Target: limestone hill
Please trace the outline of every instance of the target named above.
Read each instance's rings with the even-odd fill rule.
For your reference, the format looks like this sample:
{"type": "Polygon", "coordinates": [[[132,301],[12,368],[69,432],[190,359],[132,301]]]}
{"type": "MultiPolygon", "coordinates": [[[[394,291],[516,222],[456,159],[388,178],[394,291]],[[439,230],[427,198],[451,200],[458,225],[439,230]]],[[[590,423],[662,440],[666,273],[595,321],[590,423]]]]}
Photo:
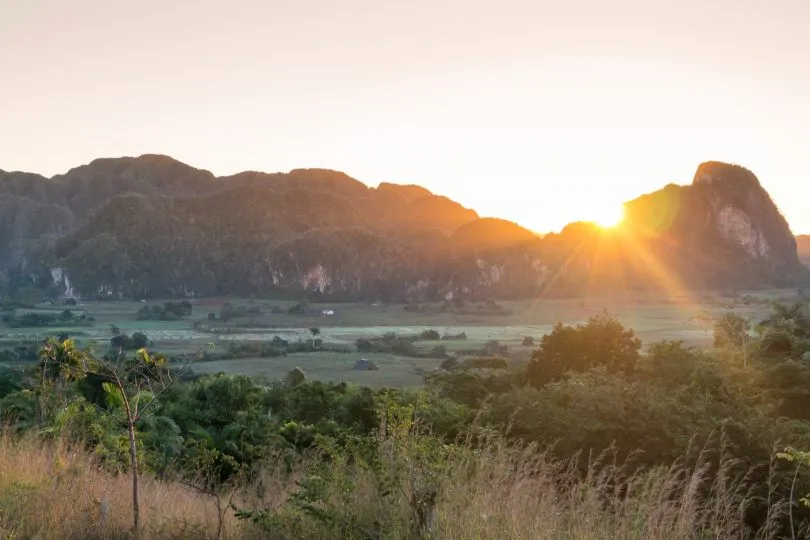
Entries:
{"type": "Polygon", "coordinates": [[[221,178],[164,156],[147,155],[133,158],[100,159],[49,179],[34,174],[0,172],[0,261],[7,285],[50,287],[54,293],[92,297],[195,296],[221,294],[259,294],[399,301],[445,298],[449,294],[471,298],[509,298],[570,295],[637,289],[685,290],[690,288],[792,285],[805,282],[807,271],[799,262],[796,242],[787,224],[754,174],[742,167],[715,162],[701,164],[691,185],[670,185],[626,203],[626,223],[611,231],[587,223],[571,224],[559,233],[540,237],[512,222],[480,217],[476,212],[418,186],[383,183],[372,189],[345,174],[325,169],[300,169],[285,173],[246,172],[221,178]]]}

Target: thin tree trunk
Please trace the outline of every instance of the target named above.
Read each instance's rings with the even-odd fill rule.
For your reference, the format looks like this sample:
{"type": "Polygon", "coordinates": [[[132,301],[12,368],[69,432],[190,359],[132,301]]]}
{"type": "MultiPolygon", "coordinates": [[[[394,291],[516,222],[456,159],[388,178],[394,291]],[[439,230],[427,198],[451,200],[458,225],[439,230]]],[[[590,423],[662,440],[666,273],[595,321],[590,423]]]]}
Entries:
{"type": "Polygon", "coordinates": [[[133,532],[136,539],[139,537],[139,515],[140,511],[139,504],[139,484],[137,458],[137,453],[134,424],[130,421],[128,430],[129,436],[131,465],[132,469],[132,490],[133,512],[133,532]]]}
{"type": "Polygon", "coordinates": [[[135,539],[139,538],[139,523],[140,519],[139,492],[139,484],[137,460],[137,452],[135,428],[135,424],[130,407],[128,398],[121,387],[125,409],[127,416],[127,422],[129,442],[129,447],[131,464],[132,486],[133,522],[133,535],[135,539]]]}
{"type": "Polygon", "coordinates": [[[791,536],[792,540],[796,540],[793,517],[794,494],[795,486],[799,470],[801,466],[801,462],[799,462],[794,473],[793,479],[791,484],[789,504],[789,516],[791,536]]]}

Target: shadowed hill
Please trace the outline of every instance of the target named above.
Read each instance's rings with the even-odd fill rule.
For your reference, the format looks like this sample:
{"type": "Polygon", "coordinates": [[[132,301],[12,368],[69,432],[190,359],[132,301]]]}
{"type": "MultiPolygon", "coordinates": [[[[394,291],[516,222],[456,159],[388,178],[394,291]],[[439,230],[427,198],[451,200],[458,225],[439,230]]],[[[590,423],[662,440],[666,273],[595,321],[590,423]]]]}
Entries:
{"type": "Polygon", "coordinates": [[[402,185],[383,182],[378,185],[377,190],[381,192],[389,192],[397,195],[403,199],[408,203],[420,198],[432,195],[432,193],[427,189],[417,185],[402,185]]]}
{"type": "Polygon", "coordinates": [[[796,237],[798,255],[800,259],[805,265],[810,266],[810,235],[801,235],[796,237]]]}
{"type": "Polygon", "coordinates": [[[494,218],[484,218],[471,221],[457,228],[451,239],[455,248],[461,250],[474,250],[481,251],[521,244],[537,238],[534,233],[510,221],[494,218]]]}
{"type": "Polygon", "coordinates": [[[585,223],[571,224],[559,233],[541,237],[505,219],[479,218],[476,212],[418,186],[383,183],[373,189],[341,172],[322,169],[297,169],[287,173],[246,172],[219,178],[165,156],[148,155],[135,158],[100,159],[49,179],[37,175],[0,172],[0,262],[20,284],[57,287],[64,293],[95,297],[132,297],[224,294],[313,295],[341,299],[415,300],[454,297],[469,298],[559,296],[651,288],[674,292],[696,287],[742,287],[801,283],[807,272],[798,262],[795,241],[786,222],[753,173],[739,166],[711,162],[700,165],[691,185],[670,185],[625,204],[626,223],[612,231],[585,223]]]}

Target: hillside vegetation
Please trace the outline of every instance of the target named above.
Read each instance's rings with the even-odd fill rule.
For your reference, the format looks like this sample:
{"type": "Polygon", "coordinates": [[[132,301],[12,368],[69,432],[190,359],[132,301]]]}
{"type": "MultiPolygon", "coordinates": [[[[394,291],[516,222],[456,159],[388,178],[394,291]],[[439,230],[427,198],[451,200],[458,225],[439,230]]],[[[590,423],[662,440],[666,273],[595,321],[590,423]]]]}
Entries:
{"type": "Polygon", "coordinates": [[[797,243],[797,247],[798,255],[800,259],[806,266],[810,266],[810,235],[801,235],[796,237],[797,243]]]}
{"type": "Polygon", "coordinates": [[[776,306],[763,321],[750,321],[729,310],[713,324],[714,348],[703,352],[672,341],[648,344],[645,354],[635,333],[605,312],[575,326],[559,324],[538,342],[529,364],[510,368],[496,357],[453,364],[424,373],[424,387],[411,391],[308,380],[305,369],[293,369],[282,381],[223,375],[191,376],[184,359],[173,362],[144,350],[109,357],[78,349],[72,340],[45,342],[38,360],[0,371],[0,530],[5,536],[27,538],[108,538],[134,534],[143,538],[562,538],[582,539],[805,538],[810,530],[810,510],[801,499],[810,489],[809,457],[801,451],[810,449],[810,320],[806,303],[776,306]]]}
{"type": "Polygon", "coordinates": [[[588,224],[572,224],[559,233],[540,237],[509,221],[479,217],[476,212],[418,186],[387,184],[372,189],[343,173],[317,168],[272,174],[249,172],[221,178],[163,156],[148,155],[135,158],[101,159],[50,179],[29,174],[0,172],[0,260],[4,261],[0,294],[33,287],[57,296],[92,298],[197,297],[224,294],[394,302],[442,300],[451,296],[476,300],[578,295],[615,290],[664,290],[712,287],[793,286],[807,282],[808,271],[798,263],[795,241],[786,222],[753,173],[741,167],[713,162],[701,164],[691,185],[669,187],[627,203],[625,225],[610,231],[588,224]]]}

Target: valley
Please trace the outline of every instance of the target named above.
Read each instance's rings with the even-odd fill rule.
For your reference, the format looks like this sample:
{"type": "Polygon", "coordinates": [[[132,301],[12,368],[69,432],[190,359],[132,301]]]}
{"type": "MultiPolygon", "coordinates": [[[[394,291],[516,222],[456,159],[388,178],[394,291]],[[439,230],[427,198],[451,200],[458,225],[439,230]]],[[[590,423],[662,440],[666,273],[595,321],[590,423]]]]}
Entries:
{"type": "Polygon", "coordinates": [[[127,336],[142,333],[148,340],[147,349],[178,361],[185,355],[200,355],[191,368],[196,375],[221,372],[279,379],[297,367],[311,379],[374,386],[414,387],[422,384],[423,373],[435,370],[448,358],[460,359],[485,355],[487,343],[507,347],[499,352],[514,366],[526,365],[540,341],[558,322],[568,325],[584,324],[591,317],[607,311],[629,328],[633,328],[644,344],[670,340],[701,348],[711,346],[711,324],[723,313],[733,310],[755,323],[764,317],[773,301],[791,302],[797,299],[797,292],[790,288],[738,292],[732,297],[706,293],[669,297],[642,295],[580,299],[544,299],[492,302],[499,314],[476,314],[474,306],[466,310],[437,303],[420,312],[402,304],[307,302],[302,314],[299,302],[248,298],[211,298],[191,300],[191,315],[173,320],[138,320],[138,311],[150,306],[161,306],[178,300],[157,299],[146,302],[122,301],[89,301],[59,306],[49,302],[11,312],[16,314],[37,313],[61,315],[66,309],[93,319],[92,326],[11,327],[6,323],[0,326],[0,349],[10,350],[28,343],[38,343],[50,336],[68,335],[80,345],[102,353],[115,352],[109,341],[118,333],[127,336]],[[405,354],[389,351],[358,350],[358,340],[373,340],[392,335],[414,341],[405,354]],[[317,328],[317,346],[282,354],[261,356],[261,346],[280,339],[296,348],[313,343],[312,328],[317,328]],[[371,361],[378,369],[355,369],[359,359],[371,361]],[[435,331],[434,339],[416,339],[421,333],[435,331]],[[223,320],[223,309],[236,313],[223,320]],[[438,346],[445,354],[431,354],[438,346]],[[251,346],[258,354],[250,355],[251,346]]]}

